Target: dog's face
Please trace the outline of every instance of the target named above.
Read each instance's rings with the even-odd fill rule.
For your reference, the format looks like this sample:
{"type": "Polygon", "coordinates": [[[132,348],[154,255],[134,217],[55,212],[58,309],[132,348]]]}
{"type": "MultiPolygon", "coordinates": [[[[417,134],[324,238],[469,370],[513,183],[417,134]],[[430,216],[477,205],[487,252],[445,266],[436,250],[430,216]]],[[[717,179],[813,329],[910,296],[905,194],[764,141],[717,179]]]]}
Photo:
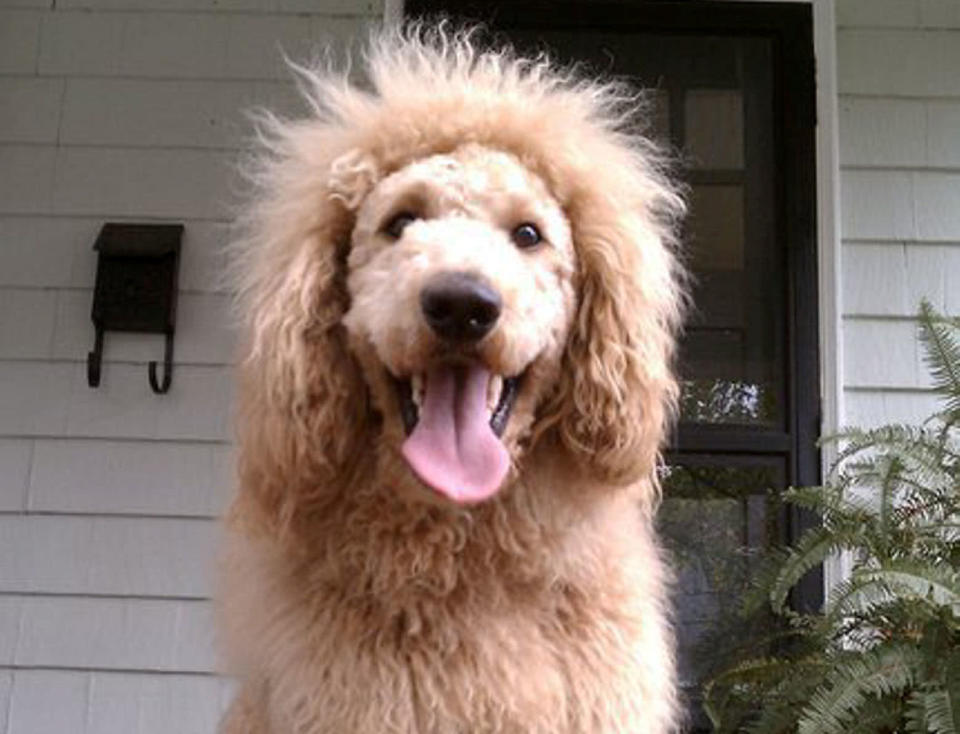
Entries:
{"type": "Polygon", "coordinates": [[[670,366],[684,304],[682,267],[676,262],[674,228],[684,205],[652,144],[628,128],[630,93],[623,88],[554,73],[545,63],[474,50],[468,42],[435,48],[413,39],[397,39],[378,47],[367,60],[369,88],[359,89],[341,75],[307,72],[314,115],[306,120],[267,123],[267,149],[252,171],[257,196],[242,218],[237,286],[250,336],[240,388],[240,475],[246,493],[273,531],[296,535],[332,499],[392,490],[420,500],[465,504],[555,493],[557,483],[576,493],[626,490],[654,498],[653,470],[679,392],[670,366]],[[563,474],[560,480],[540,479],[551,472],[563,474]]]}
{"type": "Polygon", "coordinates": [[[426,487],[428,494],[461,504],[485,500],[502,488],[511,465],[518,463],[538,407],[553,391],[576,307],[574,280],[578,267],[569,222],[542,180],[511,154],[468,144],[452,152],[417,160],[381,180],[359,205],[351,240],[347,280],[350,307],[343,320],[382,424],[384,450],[403,455],[410,477],[393,479],[401,488],[426,487]]]}

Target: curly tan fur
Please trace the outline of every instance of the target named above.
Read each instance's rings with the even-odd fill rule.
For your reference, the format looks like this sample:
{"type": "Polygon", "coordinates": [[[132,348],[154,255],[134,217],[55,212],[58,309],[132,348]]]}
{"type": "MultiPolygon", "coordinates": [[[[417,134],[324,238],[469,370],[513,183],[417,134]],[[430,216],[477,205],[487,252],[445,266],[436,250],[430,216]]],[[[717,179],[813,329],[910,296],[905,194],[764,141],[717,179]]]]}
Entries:
{"type": "MultiPolygon", "coordinates": [[[[224,734],[664,733],[674,730],[677,711],[671,637],[665,606],[665,575],[651,525],[656,496],[655,464],[678,390],[670,367],[683,304],[682,275],[674,254],[673,224],[684,208],[650,143],[627,128],[636,111],[635,97],[621,86],[581,80],[541,59],[524,61],[505,50],[478,51],[470,34],[410,28],[376,38],[364,61],[370,84],[360,88],[332,71],[301,70],[315,114],[297,122],[265,121],[264,153],[254,171],[257,192],[244,218],[238,286],[249,339],[240,382],[239,489],[230,513],[219,607],[224,649],[243,688],[221,727],[224,734]],[[404,188],[435,180],[436,171],[448,171],[470,200],[436,204],[445,214],[411,234],[427,271],[452,256],[451,232],[479,238],[499,256],[469,264],[505,290],[506,312],[529,314],[503,323],[484,343],[482,360],[528,370],[504,439],[512,463],[505,484],[491,500],[466,507],[438,499],[414,478],[397,448],[403,437],[388,374],[429,360],[428,340],[401,306],[420,281],[402,256],[413,244],[391,250],[377,244],[376,217],[404,188]],[[524,182],[518,197],[555,217],[552,248],[530,256],[511,252],[487,201],[508,180],[524,182]],[[396,287],[379,293],[375,268],[395,262],[396,287]]],[[[431,205],[445,197],[431,189],[431,205]]]]}

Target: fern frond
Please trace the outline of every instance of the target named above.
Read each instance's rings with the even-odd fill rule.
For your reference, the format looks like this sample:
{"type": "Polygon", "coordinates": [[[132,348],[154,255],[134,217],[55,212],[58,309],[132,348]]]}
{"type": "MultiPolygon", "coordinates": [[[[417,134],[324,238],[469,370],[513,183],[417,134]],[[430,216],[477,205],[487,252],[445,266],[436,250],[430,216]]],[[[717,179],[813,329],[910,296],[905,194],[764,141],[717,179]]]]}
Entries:
{"type": "MultiPolygon", "coordinates": [[[[785,700],[781,688],[798,680],[806,681],[811,689],[815,687],[831,668],[820,654],[803,658],[757,657],[742,661],[709,680],[703,687],[703,704],[705,712],[717,730],[726,719],[727,693],[732,689],[737,689],[742,693],[746,690],[755,690],[766,699],[785,700]]],[[[776,708],[772,705],[763,708],[776,708]]]]}
{"type": "Polygon", "coordinates": [[[847,428],[833,438],[842,445],[830,473],[834,481],[858,481],[863,485],[865,477],[857,475],[873,468],[875,459],[878,455],[890,455],[898,457],[912,470],[920,469],[925,473],[937,476],[946,481],[950,477],[949,465],[960,458],[956,452],[956,448],[940,428],[929,426],[916,426],[900,424],[892,424],[869,429],[847,428]]]}
{"type": "Polygon", "coordinates": [[[925,427],[908,424],[889,424],[866,429],[855,427],[846,427],[830,438],[831,442],[840,443],[841,447],[837,454],[835,465],[843,465],[852,458],[865,452],[889,448],[908,448],[929,452],[937,452],[941,448],[934,431],[925,427]]]}
{"type": "Polygon", "coordinates": [[[787,705],[777,700],[764,706],[755,719],[741,728],[742,734],[785,734],[794,731],[797,714],[796,706],[787,705]]]}
{"type": "Polygon", "coordinates": [[[932,538],[947,547],[960,544],[960,522],[931,522],[925,524],[917,530],[919,538],[932,538]]]}
{"type": "Polygon", "coordinates": [[[894,694],[899,694],[913,684],[918,657],[914,649],[903,646],[890,647],[847,657],[837,663],[833,671],[828,675],[826,683],[813,693],[798,722],[798,734],[845,734],[849,727],[849,723],[862,714],[863,708],[871,698],[881,698],[894,694]]]}
{"type": "Polygon", "coordinates": [[[746,683],[759,682],[778,677],[788,661],[776,658],[758,657],[741,661],[705,683],[703,687],[703,705],[704,711],[714,727],[718,730],[722,728],[729,697],[728,692],[731,686],[742,686],[746,683]]]}
{"type": "Polygon", "coordinates": [[[884,699],[880,701],[872,700],[867,711],[862,711],[858,717],[850,723],[845,734],[876,734],[880,732],[890,732],[895,731],[901,719],[903,706],[900,701],[893,699],[884,699]]]}
{"type": "Polygon", "coordinates": [[[901,502],[894,511],[893,522],[902,527],[920,530],[932,524],[937,524],[957,518],[958,513],[957,488],[951,487],[943,490],[926,487],[922,490],[911,481],[907,481],[903,483],[907,490],[901,502]]]}
{"type": "Polygon", "coordinates": [[[910,560],[891,562],[880,568],[861,567],[854,570],[849,579],[842,581],[835,586],[827,602],[824,621],[828,625],[838,625],[847,617],[878,618],[879,611],[893,603],[910,600],[932,607],[949,607],[956,615],[960,609],[960,576],[949,568],[910,560]]]}
{"type": "Polygon", "coordinates": [[[831,591],[825,610],[826,616],[825,622],[830,625],[840,625],[844,619],[851,617],[868,617],[877,608],[890,602],[894,597],[894,593],[876,579],[853,573],[849,578],[837,583],[831,591]]]}
{"type": "Polygon", "coordinates": [[[925,361],[933,379],[934,389],[943,396],[947,412],[954,414],[960,413],[960,345],[952,333],[960,328],[955,320],[946,319],[935,314],[929,302],[923,300],[920,307],[920,340],[925,350],[925,361]]]}
{"type": "Polygon", "coordinates": [[[890,530],[891,517],[894,511],[899,485],[898,481],[903,472],[905,466],[902,460],[895,456],[888,455],[877,458],[879,478],[878,487],[879,491],[878,532],[878,546],[875,553],[882,558],[888,556],[889,552],[890,530]]]}
{"type": "Polygon", "coordinates": [[[781,676],[794,667],[797,663],[788,659],[773,657],[757,657],[742,661],[709,681],[704,688],[704,697],[709,700],[711,692],[719,687],[736,684],[737,685],[754,682],[760,682],[781,676]]]}
{"type": "Polygon", "coordinates": [[[875,581],[884,585],[897,595],[924,599],[939,606],[947,606],[952,608],[955,614],[960,614],[960,574],[947,567],[920,563],[913,561],[901,561],[888,564],[883,567],[857,570],[854,573],[863,577],[865,581],[875,581]]]}
{"type": "Polygon", "coordinates": [[[854,527],[866,522],[876,514],[876,504],[868,497],[849,491],[851,483],[847,481],[842,481],[837,484],[823,487],[792,487],[782,493],[783,500],[799,508],[807,510],[819,516],[825,526],[854,527]]]}
{"type": "Polygon", "coordinates": [[[828,529],[824,527],[815,527],[806,531],[792,548],[788,552],[770,587],[768,598],[773,610],[777,613],[782,612],[790,591],[809,571],[823,563],[828,557],[842,550],[856,540],[852,533],[841,534],[835,529],[828,529]]]}
{"type": "Polygon", "coordinates": [[[897,458],[905,469],[898,474],[907,480],[911,479],[924,490],[950,486],[956,477],[955,465],[960,459],[955,453],[952,446],[944,443],[939,431],[929,428],[898,426],[893,425],[872,429],[859,437],[860,444],[849,446],[844,450],[852,452],[855,448],[858,453],[840,459],[843,463],[834,471],[834,480],[847,486],[872,487],[881,479],[883,466],[878,459],[882,457],[897,458]]]}
{"type": "Polygon", "coordinates": [[[927,703],[926,694],[921,691],[914,691],[908,696],[904,710],[904,721],[905,729],[907,734],[929,734],[929,729],[927,711],[927,703]]]}
{"type": "Polygon", "coordinates": [[[937,734],[958,734],[960,730],[960,700],[948,690],[939,690],[924,694],[924,705],[928,730],[937,734]]]}

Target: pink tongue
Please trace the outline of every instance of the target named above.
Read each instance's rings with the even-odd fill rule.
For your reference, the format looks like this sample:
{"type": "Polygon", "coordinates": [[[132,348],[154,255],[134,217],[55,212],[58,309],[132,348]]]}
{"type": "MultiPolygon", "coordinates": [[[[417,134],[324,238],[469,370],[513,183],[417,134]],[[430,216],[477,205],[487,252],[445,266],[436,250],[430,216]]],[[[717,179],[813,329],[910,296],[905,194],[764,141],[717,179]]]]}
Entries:
{"type": "Polygon", "coordinates": [[[411,467],[423,482],[452,500],[462,503],[479,502],[493,495],[499,488],[508,470],[509,458],[505,448],[490,427],[486,406],[490,373],[480,366],[436,367],[427,374],[426,393],[416,428],[402,446],[402,453],[411,467]]]}

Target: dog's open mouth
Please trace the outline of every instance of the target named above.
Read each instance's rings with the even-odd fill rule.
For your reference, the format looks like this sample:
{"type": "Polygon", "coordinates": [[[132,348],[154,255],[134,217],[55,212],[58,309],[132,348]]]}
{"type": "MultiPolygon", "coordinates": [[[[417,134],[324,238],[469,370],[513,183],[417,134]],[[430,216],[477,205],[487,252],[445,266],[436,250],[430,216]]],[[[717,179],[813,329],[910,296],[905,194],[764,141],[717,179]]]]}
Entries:
{"type": "Polygon", "coordinates": [[[410,467],[424,483],[448,498],[461,503],[479,502],[491,496],[499,489],[509,467],[509,456],[500,439],[508,421],[517,396],[520,382],[520,377],[503,378],[477,363],[435,365],[426,372],[406,380],[396,380],[400,412],[408,436],[402,447],[402,452],[410,467]]]}

